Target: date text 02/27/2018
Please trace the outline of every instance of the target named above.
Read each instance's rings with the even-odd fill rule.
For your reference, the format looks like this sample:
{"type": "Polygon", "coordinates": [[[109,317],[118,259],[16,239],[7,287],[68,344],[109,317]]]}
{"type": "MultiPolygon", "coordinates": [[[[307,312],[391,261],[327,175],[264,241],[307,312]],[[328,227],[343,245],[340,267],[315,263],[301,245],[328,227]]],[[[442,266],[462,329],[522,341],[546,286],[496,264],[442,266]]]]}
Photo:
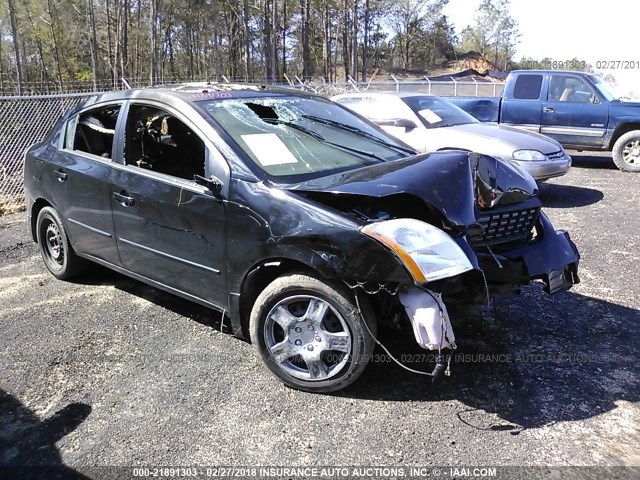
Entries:
{"type": "Polygon", "coordinates": [[[621,70],[640,69],[640,60],[598,60],[595,65],[597,69],[617,69],[621,70]]]}
{"type": "MultiPolygon", "coordinates": [[[[590,66],[586,61],[576,60],[524,60],[518,64],[520,68],[525,69],[556,70],[585,70],[590,66]]],[[[593,66],[599,70],[625,70],[640,69],[640,60],[597,60],[593,66]]]]}

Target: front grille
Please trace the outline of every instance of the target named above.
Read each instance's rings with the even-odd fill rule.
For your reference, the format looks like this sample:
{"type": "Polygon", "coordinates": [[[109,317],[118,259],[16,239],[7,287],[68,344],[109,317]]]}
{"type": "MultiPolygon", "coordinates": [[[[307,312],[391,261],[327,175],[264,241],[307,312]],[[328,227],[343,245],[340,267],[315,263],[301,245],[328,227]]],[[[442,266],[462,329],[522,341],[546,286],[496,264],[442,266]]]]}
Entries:
{"type": "Polygon", "coordinates": [[[478,222],[482,229],[470,236],[470,242],[472,246],[489,245],[493,245],[525,240],[531,233],[539,213],[539,207],[535,207],[521,210],[503,211],[497,211],[485,213],[480,215],[478,222]]]}
{"type": "Polygon", "coordinates": [[[564,157],[565,153],[563,151],[560,151],[552,153],[546,155],[547,159],[549,160],[553,160],[558,159],[564,157]]]}

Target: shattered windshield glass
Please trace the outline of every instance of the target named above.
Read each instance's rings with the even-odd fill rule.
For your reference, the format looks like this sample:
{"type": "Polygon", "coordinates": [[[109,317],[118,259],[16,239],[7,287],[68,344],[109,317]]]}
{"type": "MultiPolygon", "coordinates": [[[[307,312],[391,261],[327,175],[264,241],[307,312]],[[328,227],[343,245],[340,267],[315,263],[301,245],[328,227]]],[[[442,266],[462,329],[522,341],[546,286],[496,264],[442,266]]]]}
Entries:
{"type": "Polygon", "coordinates": [[[212,101],[206,104],[206,109],[215,121],[225,130],[252,161],[269,175],[283,181],[315,177],[362,167],[383,161],[392,160],[409,155],[407,151],[394,140],[346,110],[330,101],[318,98],[284,96],[274,97],[238,98],[212,101]]]}

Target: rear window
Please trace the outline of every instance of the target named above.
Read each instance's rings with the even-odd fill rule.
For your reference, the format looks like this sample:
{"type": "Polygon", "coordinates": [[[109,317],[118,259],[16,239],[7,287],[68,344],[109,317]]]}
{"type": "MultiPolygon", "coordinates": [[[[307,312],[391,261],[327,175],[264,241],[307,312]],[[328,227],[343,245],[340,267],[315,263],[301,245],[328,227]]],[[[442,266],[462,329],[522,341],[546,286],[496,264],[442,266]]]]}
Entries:
{"type": "Polygon", "coordinates": [[[535,100],[539,99],[543,76],[541,75],[528,75],[519,75],[516,80],[513,96],[514,99],[535,100]]]}

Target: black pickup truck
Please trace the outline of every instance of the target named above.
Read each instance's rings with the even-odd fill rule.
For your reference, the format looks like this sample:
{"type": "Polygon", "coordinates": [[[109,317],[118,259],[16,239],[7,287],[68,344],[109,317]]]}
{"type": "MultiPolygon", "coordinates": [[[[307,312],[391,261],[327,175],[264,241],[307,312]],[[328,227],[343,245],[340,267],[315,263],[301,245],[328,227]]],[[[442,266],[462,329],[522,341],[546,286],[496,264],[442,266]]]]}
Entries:
{"type": "Polygon", "coordinates": [[[640,103],[631,101],[616,94],[610,86],[595,74],[571,71],[522,70],[512,72],[507,76],[503,97],[447,97],[450,101],[484,122],[491,122],[520,127],[544,134],[559,141],[565,148],[594,151],[612,151],[613,160],[619,169],[628,172],[640,172],[640,103]]]}

